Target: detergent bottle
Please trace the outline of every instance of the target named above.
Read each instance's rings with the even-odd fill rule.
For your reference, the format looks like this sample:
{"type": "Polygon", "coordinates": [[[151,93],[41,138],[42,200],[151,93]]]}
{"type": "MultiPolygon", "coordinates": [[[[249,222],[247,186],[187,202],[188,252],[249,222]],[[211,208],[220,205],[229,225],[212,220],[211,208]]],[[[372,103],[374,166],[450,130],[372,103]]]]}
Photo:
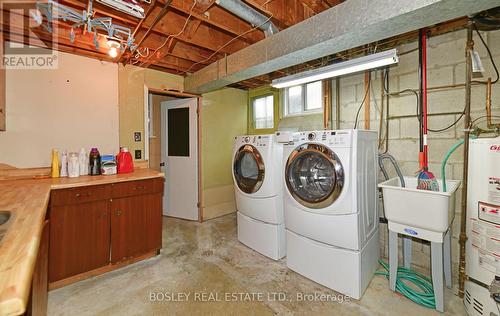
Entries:
{"type": "Polygon", "coordinates": [[[120,150],[119,154],[117,156],[117,172],[120,173],[129,173],[133,172],[134,169],[132,156],[127,147],[121,147],[120,150]]]}
{"type": "Polygon", "coordinates": [[[51,173],[51,177],[53,178],[57,178],[60,176],[59,167],[59,154],[57,149],[52,149],[52,154],[51,173]]]}

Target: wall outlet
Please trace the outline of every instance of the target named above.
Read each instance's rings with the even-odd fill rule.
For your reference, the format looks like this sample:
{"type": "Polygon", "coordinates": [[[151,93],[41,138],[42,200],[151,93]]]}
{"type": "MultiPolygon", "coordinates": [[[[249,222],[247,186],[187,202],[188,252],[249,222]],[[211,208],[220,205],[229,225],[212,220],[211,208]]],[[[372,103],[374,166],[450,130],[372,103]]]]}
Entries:
{"type": "Polygon", "coordinates": [[[141,132],[134,132],[134,141],[136,142],[140,142],[141,140],[141,132]]]}
{"type": "Polygon", "coordinates": [[[140,150],[135,150],[135,159],[142,159],[142,151],[140,150]]]}

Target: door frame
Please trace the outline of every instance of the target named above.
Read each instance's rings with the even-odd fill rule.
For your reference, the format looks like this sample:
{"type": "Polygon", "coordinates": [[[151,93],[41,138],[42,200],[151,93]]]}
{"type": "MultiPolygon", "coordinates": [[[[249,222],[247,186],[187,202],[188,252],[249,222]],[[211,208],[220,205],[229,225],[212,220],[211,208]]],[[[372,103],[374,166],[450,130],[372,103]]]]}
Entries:
{"type": "MultiPolygon", "coordinates": [[[[204,207],[205,207],[203,190],[202,163],[202,126],[201,122],[202,116],[202,96],[200,95],[176,91],[172,91],[153,88],[148,88],[148,95],[151,93],[165,95],[178,98],[197,98],[197,108],[196,112],[197,126],[197,160],[198,176],[197,174],[198,182],[198,222],[204,222],[204,207]]],[[[145,139],[149,144],[149,130],[145,118],[144,133],[145,139]]],[[[148,115],[149,104],[148,102],[148,106],[145,106],[145,116],[148,115]]],[[[149,156],[148,158],[148,168],[149,166],[149,156]]]]}

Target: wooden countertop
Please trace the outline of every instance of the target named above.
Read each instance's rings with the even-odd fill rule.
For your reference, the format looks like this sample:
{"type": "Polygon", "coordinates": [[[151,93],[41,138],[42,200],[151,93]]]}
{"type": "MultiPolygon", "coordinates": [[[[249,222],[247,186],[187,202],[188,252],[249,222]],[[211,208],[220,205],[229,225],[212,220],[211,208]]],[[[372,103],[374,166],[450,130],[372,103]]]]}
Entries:
{"type": "Polygon", "coordinates": [[[24,313],[28,300],[31,286],[31,282],[38,251],[42,229],[45,218],[51,190],[112,183],[163,177],[163,173],[149,169],[138,169],[132,173],[102,176],[84,176],[76,178],[60,178],[50,179],[0,181],[0,210],[11,211],[13,215],[9,221],[7,233],[0,242],[0,315],[18,315],[24,313]]]}

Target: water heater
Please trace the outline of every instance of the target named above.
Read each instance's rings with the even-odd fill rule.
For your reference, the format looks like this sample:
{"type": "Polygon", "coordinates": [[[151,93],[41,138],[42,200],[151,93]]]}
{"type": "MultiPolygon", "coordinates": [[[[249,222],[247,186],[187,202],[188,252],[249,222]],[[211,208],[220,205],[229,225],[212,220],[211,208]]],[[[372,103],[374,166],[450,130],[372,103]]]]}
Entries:
{"type": "Polygon", "coordinates": [[[466,273],[469,279],[465,282],[464,305],[469,315],[500,315],[500,305],[491,296],[489,288],[496,276],[500,276],[500,137],[493,138],[479,138],[470,140],[469,147],[469,156],[467,202],[467,222],[466,229],[468,238],[466,244],[466,273]]]}

